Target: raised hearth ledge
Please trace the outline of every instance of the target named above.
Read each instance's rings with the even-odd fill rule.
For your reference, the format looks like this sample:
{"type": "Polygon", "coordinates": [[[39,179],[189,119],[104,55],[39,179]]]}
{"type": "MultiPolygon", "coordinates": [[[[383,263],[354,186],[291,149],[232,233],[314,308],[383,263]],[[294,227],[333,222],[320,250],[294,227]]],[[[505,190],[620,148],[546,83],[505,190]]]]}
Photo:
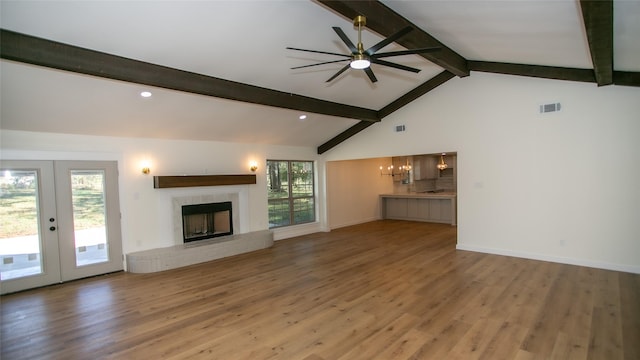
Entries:
{"type": "Polygon", "coordinates": [[[126,255],[127,271],[134,273],[149,273],[163,271],[196,264],[222,258],[271,247],[273,244],[273,233],[269,230],[265,230],[242,234],[237,234],[199,241],[191,243],[130,253],[126,255]]]}
{"type": "Polygon", "coordinates": [[[235,185],[252,184],[256,184],[256,174],[242,174],[240,175],[193,175],[171,176],[154,176],[154,188],[164,188],[187,187],[210,186],[235,185]]]}

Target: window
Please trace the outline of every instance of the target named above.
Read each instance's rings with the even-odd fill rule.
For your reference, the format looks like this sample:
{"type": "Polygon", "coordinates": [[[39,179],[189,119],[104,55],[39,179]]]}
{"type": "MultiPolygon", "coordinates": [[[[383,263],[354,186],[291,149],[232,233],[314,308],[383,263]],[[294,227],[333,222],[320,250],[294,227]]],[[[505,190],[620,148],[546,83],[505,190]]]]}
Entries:
{"type": "Polygon", "coordinates": [[[267,167],[268,204],[269,224],[269,228],[279,227],[298,224],[307,223],[315,221],[315,201],[314,184],[313,161],[307,161],[275,160],[267,160],[267,167]]]}

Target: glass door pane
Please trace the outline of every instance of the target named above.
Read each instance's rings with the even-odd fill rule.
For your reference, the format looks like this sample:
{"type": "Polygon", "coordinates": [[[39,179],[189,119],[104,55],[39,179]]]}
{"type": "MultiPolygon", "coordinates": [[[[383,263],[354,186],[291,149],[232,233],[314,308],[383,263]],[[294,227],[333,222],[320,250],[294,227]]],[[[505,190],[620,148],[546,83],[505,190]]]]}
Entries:
{"type": "Polygon", "coordinates": [[[0,295],[46,285],[123,270],[123,265],[118,188],[117,161],[66,161],[0,160],[0,295]]]}
{"type": "Polygon", "coordinates": [[[3,171],[0,181],[0,279],[7,280],[34,275],[43,274],[42,252],[39,223],[38,188],[38,173],[34,170],[7,170],[3,171]]]}
{"type": "Polygon", "coordinates": [[[107,238],[105,196],[105,172],[101,170],[71,170],[71,186],[76,266],[81,266],[105,262],[109,261],[107,238]]]}
{"type": "Polygon", "coordinates": [[[58,220],[59,228],[58,234],[59,242],[61,275],[62,281],[66,281],[123,270],[122,245],[120,235],[120,213],[118,197],[118,180],[117,161],[54,161],[58,220]]]}
{"type": "Polygon", "coordinates": [[[61,280],[58,246],[56,206],[54,186],[54,170],[52,161],[0,160],[0,293],[4,294],[55,283],[61,280]]]}

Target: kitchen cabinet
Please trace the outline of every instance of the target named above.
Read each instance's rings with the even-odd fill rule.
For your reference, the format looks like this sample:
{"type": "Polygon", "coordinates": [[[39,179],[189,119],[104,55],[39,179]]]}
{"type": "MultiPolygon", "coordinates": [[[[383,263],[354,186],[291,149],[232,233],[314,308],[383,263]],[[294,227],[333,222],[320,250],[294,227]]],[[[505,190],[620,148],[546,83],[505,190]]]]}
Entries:
{"type": "Polygon", "coordinates": [[[388,218],[404,218],[408,217],[408,209],[406,199],[390,198],[385,199],[386,211],[388,218]]]}
{"type": "Polygon", "coordinates": [[[456,193],[424,194],[410,194],[386,194],[380,195],[382,213],[381,216],[384,219],[390,219],[419,221],[456,224],[456,193]]]}
{"type": "Polygon", "coordinates": [[[436,179],[438,176],[438,172],[437,165],[439,157],[431,155],[421,155],[413,157],[414,167],[414,172],[415,180],[436,179]]]}
{"type": "Polygon", "coordinates": [[[437,157],[431,156],[427,156],[421,165],[423,164],[424,169],[425,179],[434,179],[438,177],[438,172],[437,165],[438,161],[437,157]]]}

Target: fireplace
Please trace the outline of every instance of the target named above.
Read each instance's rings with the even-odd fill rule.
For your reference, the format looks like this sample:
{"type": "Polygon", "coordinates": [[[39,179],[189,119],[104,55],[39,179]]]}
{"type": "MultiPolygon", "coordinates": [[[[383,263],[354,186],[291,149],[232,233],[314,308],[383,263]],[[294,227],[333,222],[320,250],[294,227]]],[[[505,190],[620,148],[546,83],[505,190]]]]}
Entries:
{"type": "Polygon", "coordinates": [[[182,205],[182,224],[183,242],[185,243],[233,234],[233,228],[232,201],[221,202],[200,204],[186,205],[182,205]]]}

